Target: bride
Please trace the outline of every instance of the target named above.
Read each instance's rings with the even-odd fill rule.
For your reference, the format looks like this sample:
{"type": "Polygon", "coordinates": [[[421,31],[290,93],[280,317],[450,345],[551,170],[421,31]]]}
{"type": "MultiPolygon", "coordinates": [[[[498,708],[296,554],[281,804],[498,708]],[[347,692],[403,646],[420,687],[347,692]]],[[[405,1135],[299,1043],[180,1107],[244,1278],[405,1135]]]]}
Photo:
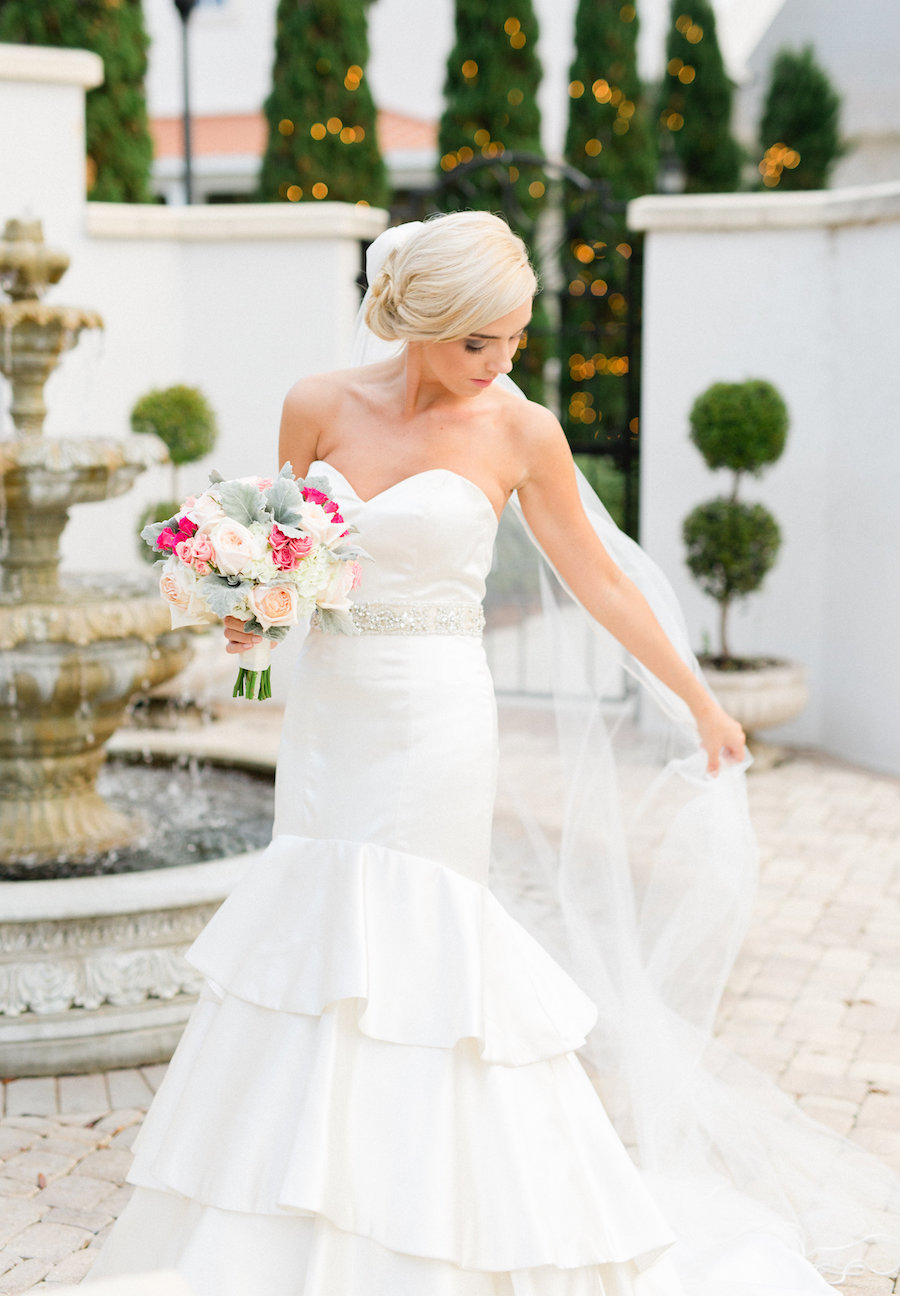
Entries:
{"type": "MultiPolygon", "coordinates": [[[[745,915],[754,862],[743,799],[744,734],[704,688],[666,583],[639,549],[619,534],[577,474],[560,424],[504,380],[528,326],[537,283],[523,244],[498,217],[468,211],[389,231],[372,246],[354,368],[300,380],[285,399],[279,458],[329,491],[370,556],[352,613],[359,634],[341,638],[310,627],[289,698],[278,765],[274,840],[188,952],[206,987],[142,1129],[130,1178],[137,1188],[91,1275],[174,1268],[203,1296],[787,1296],[832,1290],[802,1252],[843,1271],[869,1226],[822,1196],[823,1174],[844,1177],[852,1203],[872,1170],[807,1123],[712,1050],[708,1027],[745,915]],[[496,704],[482,644],[482,604],[500,519],[515,515],[560,580],[542,582],[555,673],[560,761],[523,780],[541,718],[535,710],[504,746],[516,776],[499,767],[496,704]],[[502,874],[498,792],[516,802],[520,835],[505,833],[507,858],[534,860],[533,889],[559,902],[541,935],[555,947],[553,959],[486,889],[489,862],[502,874]],[[641,684],[640,724],[610,713],[608,681],[625,667],[641,684]],[[581,630],[572,615],[588,614],[603,668],[600,688],[585,684],[581,630]],[[618,1126],[616,1130],[575,1051],[589,1040],[584,1056],[618,1126]]],[[[243,652],[255,639],[229,619],[228,651],[243,652]]]]}

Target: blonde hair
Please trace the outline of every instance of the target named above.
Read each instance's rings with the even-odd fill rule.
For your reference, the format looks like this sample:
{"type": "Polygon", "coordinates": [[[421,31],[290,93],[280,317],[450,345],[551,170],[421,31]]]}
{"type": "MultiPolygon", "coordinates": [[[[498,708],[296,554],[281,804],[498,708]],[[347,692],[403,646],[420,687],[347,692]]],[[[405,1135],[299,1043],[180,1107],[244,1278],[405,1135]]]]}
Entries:
{"type": "Polygon", "coordinates": [[[366,322],[373,334],[387,341],[446,341],[462,338],[486,324],[506,316],[534,296],[539,285],[524,243],[501,218],[486,212],[468,211],[433,217],[423,223],[408,242],[389,253],[371,285],[366,322]]]}

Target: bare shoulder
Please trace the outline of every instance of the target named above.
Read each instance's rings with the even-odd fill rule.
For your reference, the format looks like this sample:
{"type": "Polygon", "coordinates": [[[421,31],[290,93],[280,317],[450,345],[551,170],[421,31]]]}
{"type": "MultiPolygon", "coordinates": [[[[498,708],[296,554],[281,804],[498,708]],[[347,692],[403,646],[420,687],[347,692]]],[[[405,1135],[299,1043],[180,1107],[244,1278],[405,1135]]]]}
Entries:
{"type": "Polygon", "coordinates": [[[290,460],[296,469],[304,469],[316,456],[320,437],[336,424],[348,402],[353,400],[364,380],[362,369],[355,368],[316,374],[301,378],[290,388],[284,399],[280,429],[279,458],[280,463],[290,460]]]}
{"type": "Polygon", "coordinates": [[[509,393],[503,407],[511,445],[515,447],[515,456],[519,473],[518,489],[548,474],[558,474],[562,466],[571,465],[571,452],[564,432],[556,416],[544,406],[509,393]]]}

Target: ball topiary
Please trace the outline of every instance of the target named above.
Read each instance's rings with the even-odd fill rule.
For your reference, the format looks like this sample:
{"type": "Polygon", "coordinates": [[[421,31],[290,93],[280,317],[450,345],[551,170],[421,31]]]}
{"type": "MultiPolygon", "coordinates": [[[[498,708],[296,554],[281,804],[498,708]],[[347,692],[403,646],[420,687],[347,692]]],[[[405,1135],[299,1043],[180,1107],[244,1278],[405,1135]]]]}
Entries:
{"type": "MultiPolygon", "coordinates": [[[[214,446],[218,435],[217,416],[203,393],[196,388],[184,385],[175,385],[167,388],[151,390],[135,402],[130,417],[131,428],[137,433],[151,433],[160,438],[167,447],[172,467],[171,499],[146,506],[138,524],[138,535],[149,522],[165,520],[175,512],[183,497],[179,488],[178,469],[180,465],[197,460],[210,452],[214,446]]],[[[156,560],[151,550],[139,539],[139,550],[142,557],[152,562],[156,560]]]]}
{"type": "Polygon", "coordinates": [[[712,385],[696,399],[690,414],[691,438],[711,469],[727,468],[737,472],[748,472],[758,475],[766,465],[778,459],[784,450],[788,426],[788,413],[785,403],[775,388],[765,380],[755,379],[740,383],[720,382],[712,385]]]}
{"type": "Polygon", "coordinates": [[[163,389],[152,390],[138,400],[131,412],[131,428],[138,433],[152,433],[159,437],[168,448],[171,461],[176,466],[201,458],[213,449],[218,433],[216,416],[205,396],[197,389],[182,384],[163,389]]]}
{"type": "Polygon", "coordinates": [[[715,383],[696,399],[690,414],[691,437],[711,469],[728,468],[734,473],[732,494],[698,505],[683,522],[683,537],[687,550],[686,564],[704,591],[720,605],[720,653],[715,663],[722,667],[738,667],[741,663],[730,651],[727,635],[727,617],[732,602],[757,590],[774,563],[782,540],[777,522],[762,504],[746,504],[737,498],[740,476],[746,472],[758,475],[766,464],[773,462],[783,453],[788,425],[788,411],[782,398],[770,383],[756,379],[741,383],[715,383]]]}

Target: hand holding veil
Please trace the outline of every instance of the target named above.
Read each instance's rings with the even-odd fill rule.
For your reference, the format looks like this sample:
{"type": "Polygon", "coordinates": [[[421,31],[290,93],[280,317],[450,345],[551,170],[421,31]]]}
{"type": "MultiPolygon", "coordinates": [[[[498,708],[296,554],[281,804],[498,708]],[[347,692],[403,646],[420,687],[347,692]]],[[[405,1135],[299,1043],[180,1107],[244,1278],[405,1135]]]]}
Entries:
{"type": "MultiPolygon", "coordinates": [[[[593,999],[599,1015],[583,1056],[616,1126],[679,1235],[677,1263],[688,1290],[701,1296],[827,1291],[800,1257],[836,1278],[866,1266],[891,1273],[900,1259],[900,1182],[882,1163],[810,1119],[769,1080],[718,1044],[711,1036],[717,1007],[748,924],[756,888],[757,852],[747,808],[744,764],[723,765],[718,778],[710,778],[693,719],[685,704],[617,644],[571,597],[540,551],[514,496],[501,521],[495,563],[496,583],[488,592],[488,649],[501,691],[505,658],[526,655],[531,701],[500,698],[501,757],[492,886],[593,999]]],[[[578,484],[586,514],[609,554],[641,590],[679,655],[700,675],[677,600],[663,573],[635,542],[620,532],[582,474],[578,484]]],[[[360,366],[398,354],[402,344],[382,342],[365,325],[365,299],[355,329],[352,362],[360,366]]],[[[367,273],[370,284],[386,258],[421,226],[417,223],[388,229],[368,248],[367,273]]]]}

